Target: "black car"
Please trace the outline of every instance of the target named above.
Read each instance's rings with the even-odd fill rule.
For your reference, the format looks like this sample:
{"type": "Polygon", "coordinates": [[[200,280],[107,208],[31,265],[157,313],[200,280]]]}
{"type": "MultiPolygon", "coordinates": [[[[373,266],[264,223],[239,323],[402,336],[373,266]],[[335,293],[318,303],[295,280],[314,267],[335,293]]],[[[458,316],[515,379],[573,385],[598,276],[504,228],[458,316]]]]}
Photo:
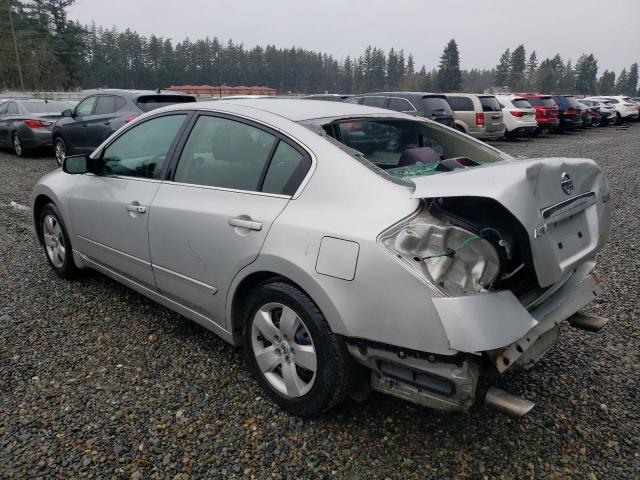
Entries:
{"type": "Polygon", "coordinates": [[[552,97],[558,106],[560,124],[559,122],[558,130],[573,130],[582,126],[583,121],[581,109],[576,99],[573,95],[553,95],[552,97]]]}
{"type": "Polygon", "coordinates": [[[65,110],[62,114],[62,118],[55,123],[53,130],[53,140],[55,147],[56,159],[60,165],[64,158],[69,155],[90,153],[119,128],[144,113],[162,107],[178,103],[191,103],[196,101],[195,97],[177,93],[166,93],[158,91],[117,90],[100,90],[93,93],[81,100],[74,109],[65,110]]]}
{"type": "Polygon", "coordinates": [[[446,99],[445,95],[422,92],[379,92],[375,93],[367,93],[349,98],[344,102],[383,108],[405,113],[416,116],[423,117],[436,121],[452,128],[455,128],[454,117],[454,113],[446,99]]]}
{"type": "Polygon", "coordinates": [[[15,154],[19,157],[26,155],[32,150],[43,147],[52,147],[52,129],[55,121],[61,117],[63,111],[70,107],[71,103],[49,100],[30,99],[26,100],[8,100],[0,103],[0,148],[12,148],[15,154]]]}

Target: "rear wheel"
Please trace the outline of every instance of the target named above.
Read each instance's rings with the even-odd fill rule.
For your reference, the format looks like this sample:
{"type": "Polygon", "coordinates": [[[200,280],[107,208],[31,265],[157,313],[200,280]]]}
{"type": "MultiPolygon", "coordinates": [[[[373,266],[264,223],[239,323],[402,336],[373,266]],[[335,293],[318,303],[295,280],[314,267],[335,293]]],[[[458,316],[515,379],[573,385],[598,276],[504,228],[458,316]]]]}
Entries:
{"type": "Polygon", "coordinates": [[[243,335],[244,354],[253,374],[267,394],[282,408],[293,414],[305,417],[317,416],[344,399],[348,394],[348,371],[350,358],[342,339],[332,333],[323,315],[309,297],[295,286],[282,281],[272,281],[261,285],[255,290],[249,300],[243,335]]]}
{"type": "Polygon", "coordinates": [[[14,132],[12,136],[12,144],[14,152],[17,157],[22,157],[27,153],[17,132],[14,132]]]}
{"type": "Polygon", "coordinates": [[[55,205],[49,202],[41,211],[39,217],[39,227],[45,255],[49,264],[56,274],[64,278],[72,278],[77,275],[78,270],[74,263],[71,243],[65,226],[55,205]]]}
{"type": "Polygon", "coordinates": [[[55,153],[56,161],[61,167],[64,160],[67,155],[67,147],[64,141],[61,137],[57,137],[54,142],[55,153]]]}

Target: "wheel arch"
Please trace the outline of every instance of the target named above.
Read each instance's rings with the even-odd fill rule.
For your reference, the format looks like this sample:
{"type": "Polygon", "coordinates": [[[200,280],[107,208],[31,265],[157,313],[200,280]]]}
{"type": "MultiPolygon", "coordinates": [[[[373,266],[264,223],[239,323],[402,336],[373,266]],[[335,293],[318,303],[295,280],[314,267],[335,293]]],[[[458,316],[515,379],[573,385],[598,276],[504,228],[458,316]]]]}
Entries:
{"type": "Polygon", "coordinates": [[[40,214],[45,206],[50,203],[56,205],[56,202],[45,193],[40,193],[34,198],[33,203],[32,209],[33,213],[33,220],[37,238],[41,245],[43,243],[42,229],[39,220],[40,214]]]}
{"type": "Polygon", "coordinates": [[[287,268],[260,268],[256,266],[249,271],[241,271],[234,280],[228,292],[227,299],[226,316],[228,320],[228,325],[234,339],[234,344],[240,345],[244,326],[243,322],[245,311],[243,301],[249,298],[252,291],[259,285],[270,280],[279,280],[293,285],[310,298],[324,316],[332,331],[340,330],[341,320],[335,307],[320,285],[303,271],[294,272],[300,268],[292,264],[287,268]]]}
{"type": "Polygon", "coordinates": [[[470,133],[469,132],[469,130],[464,122],[460,120],[454,120],[454,122],[456,129],[466,134],[470,133]]]}

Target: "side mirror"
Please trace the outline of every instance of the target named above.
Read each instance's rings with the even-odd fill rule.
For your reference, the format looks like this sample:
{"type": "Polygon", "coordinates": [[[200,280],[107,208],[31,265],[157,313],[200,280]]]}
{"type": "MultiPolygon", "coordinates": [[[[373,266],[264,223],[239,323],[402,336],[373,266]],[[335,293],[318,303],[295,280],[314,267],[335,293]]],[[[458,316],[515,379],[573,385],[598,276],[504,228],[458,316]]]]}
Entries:
{"type": "Polygon", "coordinates": [[[74,175],[88,173],[90,160],[89,156],[85,154],[80,154],[66,157],[63,162],[62,168],[65,173],[74,175]]]}
{"type": "Polygon", "coordinates": [[[73,115],[73,113],[71,109],[66,109],[62,111],[61,114],[62,117],[72,117],[73,115]]]}

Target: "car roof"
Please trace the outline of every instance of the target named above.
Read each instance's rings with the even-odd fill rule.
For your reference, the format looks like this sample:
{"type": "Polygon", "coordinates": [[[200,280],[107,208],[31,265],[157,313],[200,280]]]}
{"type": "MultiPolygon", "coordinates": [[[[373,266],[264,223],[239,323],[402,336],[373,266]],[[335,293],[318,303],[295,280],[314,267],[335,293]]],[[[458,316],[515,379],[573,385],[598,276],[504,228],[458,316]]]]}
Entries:
{"type": "MultiPolygon", "coordinates": [[[[372,116],[380,116],[406,118],[414,119],[412,117],[384,109],[340,102],[312,102],[302,99],[263,98],[257,99],[218,100],[189,104],[189,108],[194,108],[200,110],[232,110],[238,106],[247,107],[277,115],[295,122],[299,122],[320,118],[372,116]]],[[[167,109],[185,109],[184,103],[165,108],[167,109]]]]}
{"type": "Polygon", "coordinates": [[[193,96],[191,95],[186,95],[180,92],[167,91],[147,90],[111,89],[96,89],[98,90],[90,91],[86,92],[86,96],[103,94],[136,97],[147,95],[160,95],[183,96],[193,96]]]}

